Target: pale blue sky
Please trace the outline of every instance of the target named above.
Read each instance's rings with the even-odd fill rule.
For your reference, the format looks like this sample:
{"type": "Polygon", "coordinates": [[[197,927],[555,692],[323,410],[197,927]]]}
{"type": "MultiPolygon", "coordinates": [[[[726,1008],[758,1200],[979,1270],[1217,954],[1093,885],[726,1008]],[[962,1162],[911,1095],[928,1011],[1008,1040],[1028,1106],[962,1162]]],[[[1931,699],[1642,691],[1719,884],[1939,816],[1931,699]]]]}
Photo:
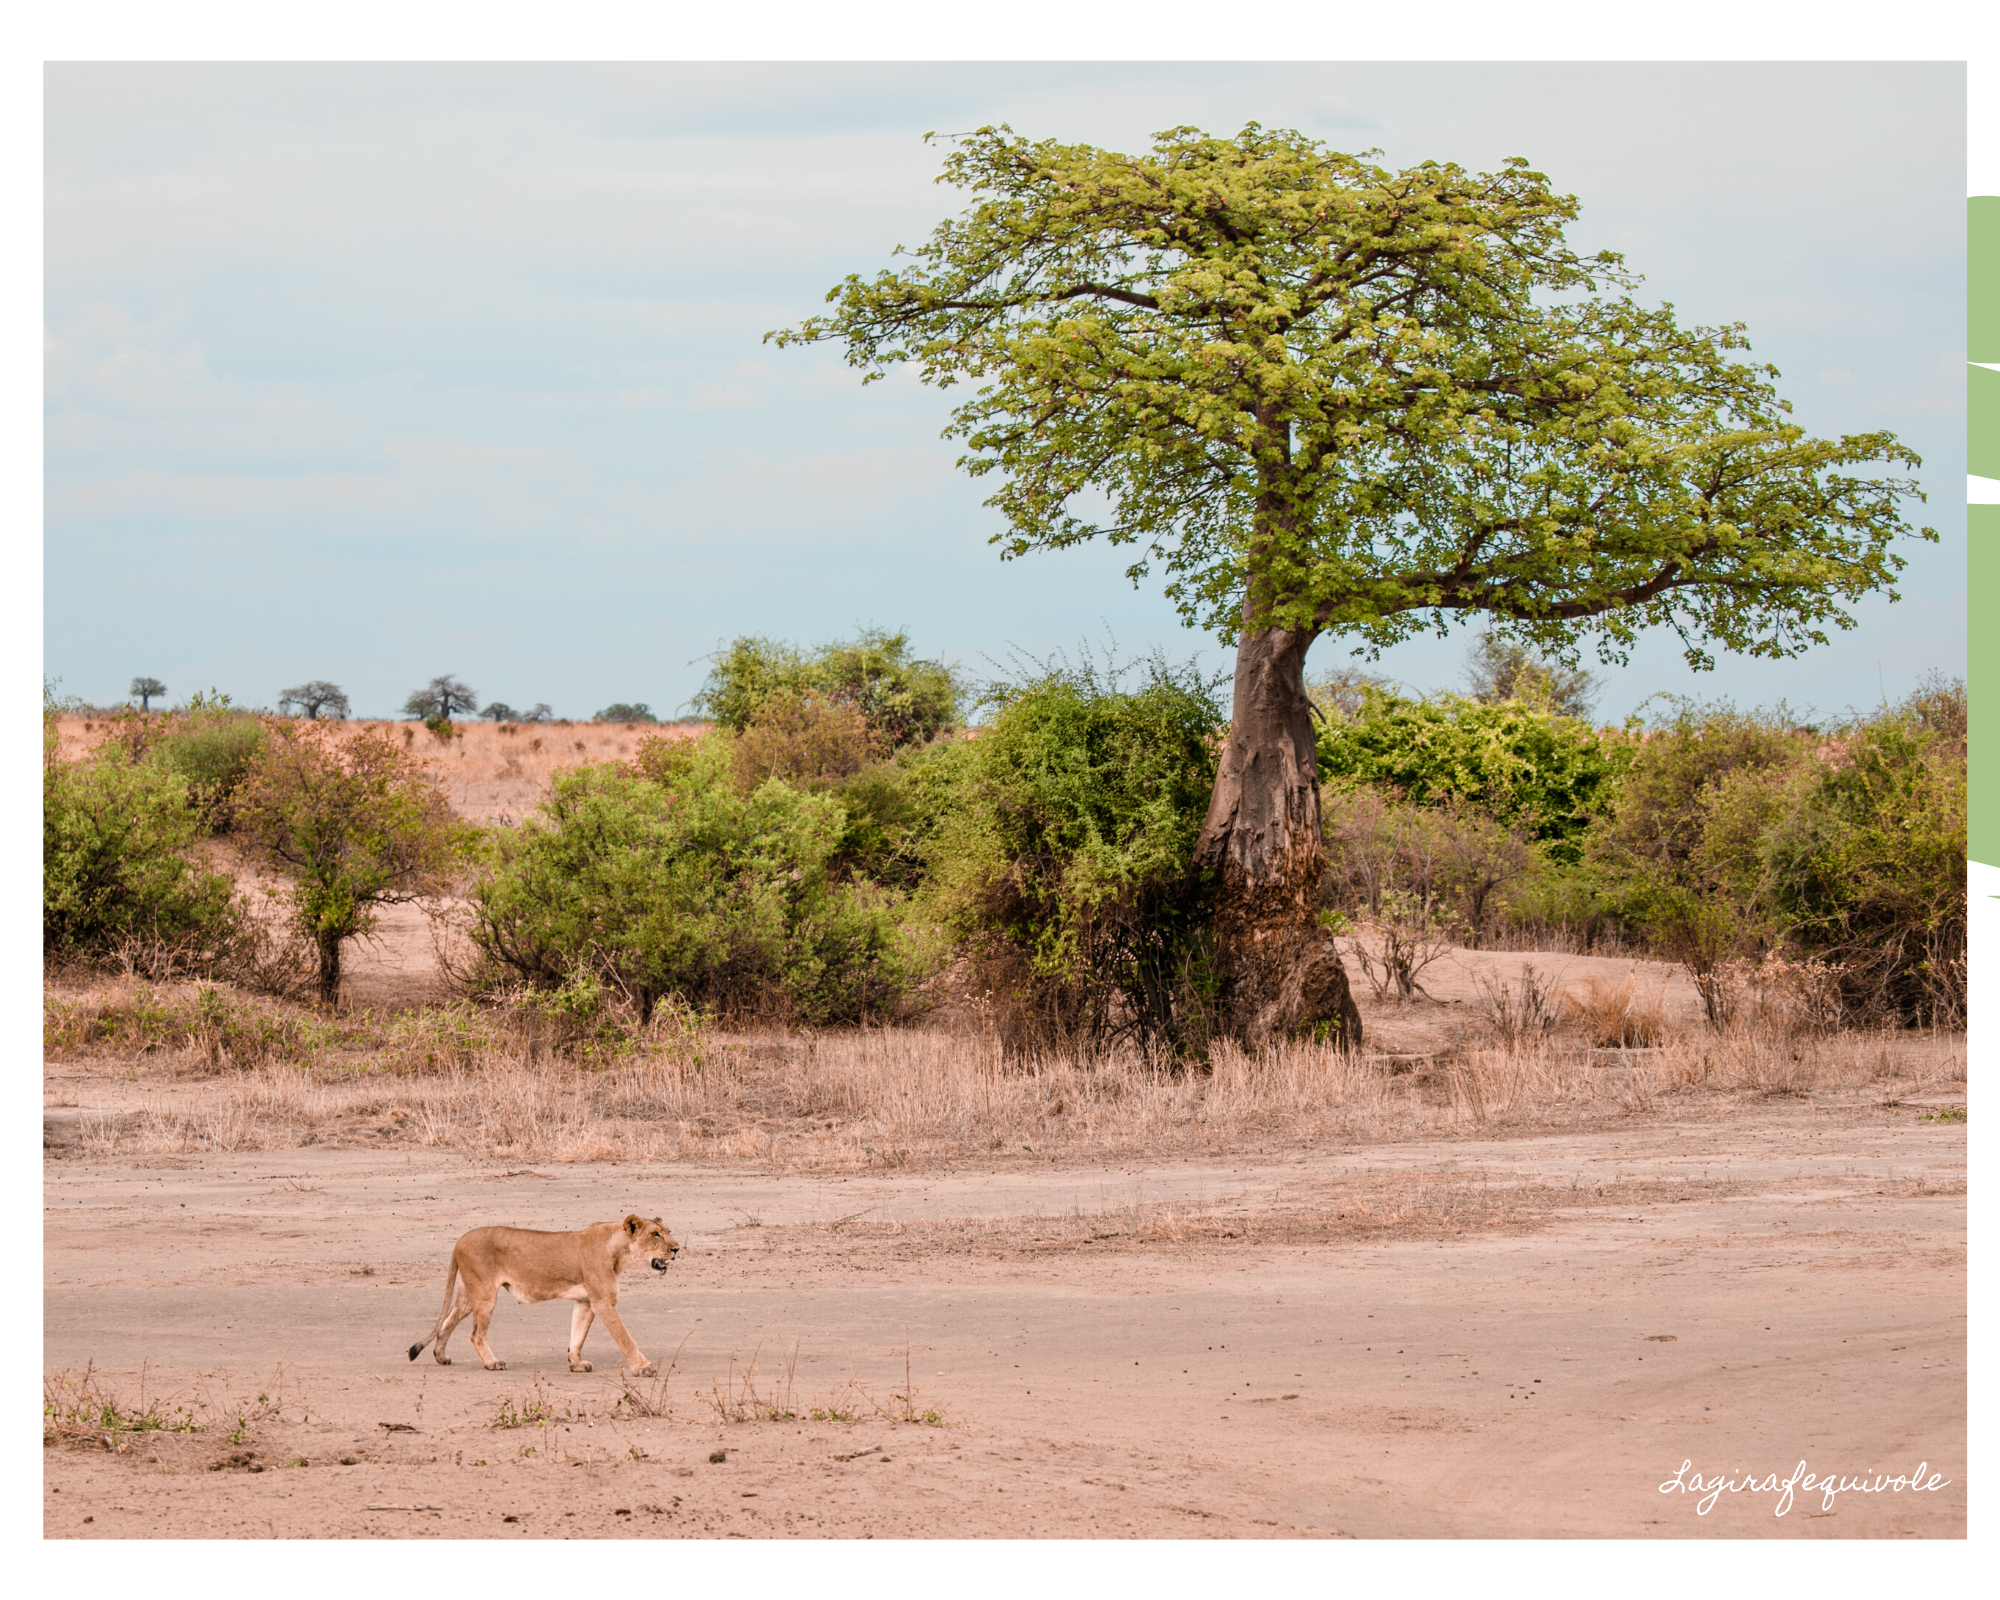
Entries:
{"type": "MultiPolygon", "coordinates": [[[[1658,689],[1839,709],[1899,694],[1927,669],[1963,670],[1963,75],[1957,65],[1501,66],[50,67],[47,76],[46,670],[70,693],[110,702],[137,672],[266,704],[303,677],[343,682],[361,713],[388,714],[424,679],[449,670],[491,697],[580,717],[622,698],[672,714],[702,679],[701,655],[741,631],[823,640],[867,623],[908,628],[919,650],[964,663],[1102,637],[1227,664],[1214,642],[1183,631],[1155,587],[1132,591],[1118,551],[1076,550],[1002,565],[985,539],[999,525],[938,435],[949,398],[899,379],[865,389],[831,349],[773,352],[759,336],[810,313],[843,273],[873,271],[959,204],[920,135],[1005,120],[1024,133],[1134,148],[1170,124],[1298,126],[1344,148],[1485,166],[1521,154],[1584,202],[1575,244],[1617,248],[1688,321],[1743,320],[1806,427],[1829,433],[1891,427],[1920,452],[1940,547],[1911,545],[1902,604],[1862,606],[1858,630],[1788,666],[1731,662],[1695,678],[1663,637],[1607,678],[1600,710],[1618,716],[1658,689]]],[[[1385,665],[1418,688],[1457,684],[1464,641],[1401,646],[1385,665]]]]}

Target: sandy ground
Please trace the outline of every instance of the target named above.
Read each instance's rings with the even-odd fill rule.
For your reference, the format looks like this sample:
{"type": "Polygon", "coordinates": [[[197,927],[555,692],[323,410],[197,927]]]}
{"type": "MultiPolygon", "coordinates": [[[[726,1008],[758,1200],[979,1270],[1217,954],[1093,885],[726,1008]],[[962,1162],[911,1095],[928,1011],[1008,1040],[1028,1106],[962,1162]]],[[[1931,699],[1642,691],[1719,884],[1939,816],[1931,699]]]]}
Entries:
{"type": "Polygon", "coordinates": [[[566,1167],[510,1172],[490,1160],[345,1150],[46,1164],[45,1368],[95,1368],[110,1388],[200,1402],[212,1424],[201,1434],[138,1436],[129,1452],[61,1444],[45,1448],[45,1529],[51,1537],[1493,1536],[1962,1537],[1965,1530],[1965,1131],[1903,1110],[1836,1112],[1788,1099],[1722,1124],[1631,1120],[1598,1133],[1320,1150],[1301,1159],[816,1178],[688,1168],[566,1167]],[[451,1239],[481,1222],[570,1228],[630,1211],[664,1215],[687,1247],[665,1277],[628,1277],[621,1309],[646,1353],[674,1367],[664,1386],[640,1384],[666,1414],[621,1418],[616,1349],[594,1331],[592,1375],[565,1370],[566,1307],[502,1305],[492,1335],[507,1372],[482,1371],[458,1333],[449,1368],[404,1357],[434,1319],[451,1239]],[[1161,1245],[1072,1225],[1141,1201],[1183,1200],[1276,1214],[1328,1184],[1418,1172],[1570,1184],[1578,1203],[1484,1232],[1305,1244],[1161,1245]],[[1933,1471],[1951,1481],[1930,1491],[1808,1497],[1775,1516],[1776,1492],[1725,1494],[1702,1516],[1695,1495],[1659,1492],[1685,1460],[1698,1475],[1933,1471]],[[860,1409],[857,1421],[724,1421],[703,1396],[734,1393],[757,1350],[756,1388],[770,1398],[794,1349],[789,1408],[860,1409]],[[940,1411],[944,1426],[890,1420],[856,1395],[899,1411],[907,1358],[916,1409],[940,1411]],[[546,1424],[495,1428],[496,1415],[541,1402],[546,1424]],[[1013,1224],[955,1232],[954,1218],[1013,1224]]]}

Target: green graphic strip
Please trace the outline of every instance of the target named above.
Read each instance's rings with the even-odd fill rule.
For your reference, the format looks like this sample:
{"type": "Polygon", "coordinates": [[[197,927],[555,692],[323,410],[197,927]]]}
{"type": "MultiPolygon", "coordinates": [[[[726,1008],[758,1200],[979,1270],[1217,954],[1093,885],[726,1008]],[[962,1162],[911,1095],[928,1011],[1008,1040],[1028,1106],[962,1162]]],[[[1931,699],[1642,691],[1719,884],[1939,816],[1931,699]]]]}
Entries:
{"type": "MultiPolygon", "coordinates": [[[[2000,630],[1968,627],[1967,679],[1970,710],[1968,856],[1975,862],[2000,866],[2000,741],[1987,732],[1984,713],[2000,701],[2000,630]]],[[[1978,196],[1968,200],[1967,355],[1968,363],[2000,363],[2000,196],[1978,196]]],[[[2000,505],[1970,505],[1967,518],[1968,614],[2000,615],[2000,505]]],[[[1968,472],[2000,480],[2000,371],[1968,364],[1968,472]]]]}

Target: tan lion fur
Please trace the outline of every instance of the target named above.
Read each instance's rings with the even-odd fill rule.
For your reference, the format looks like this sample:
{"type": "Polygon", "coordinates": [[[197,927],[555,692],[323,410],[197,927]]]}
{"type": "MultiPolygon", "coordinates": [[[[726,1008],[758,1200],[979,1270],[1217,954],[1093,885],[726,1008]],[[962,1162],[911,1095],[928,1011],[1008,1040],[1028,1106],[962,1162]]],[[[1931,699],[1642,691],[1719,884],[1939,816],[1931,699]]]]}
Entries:
{"type": "Polygon", "coordinates": [[[443,1304],[432,1334],[407,1350],[412,1362],[431,1344],[438,1364],[451,1364],[444,1347],[452,1330],[468,1315],[472,1317],[471,1343],[487,1370],[504,1370],[506,1363],[495,1356],[485,1337],[499,1290],[509,1288],[522,1305],[560,1298],[575,1302],[568,1352],[570,1371],[589,1372],[592,1365],[581,1357],[582,1344],[595,1318],[601,1317],[633,1373],[652,1376],[658,1368],[643,1355],[616,1312],[617,1276],[628,1262],[643,1259],[662,1272],[680,1248],[661,1219],[646,1220],[633,1213],[620,1222],[598,1224],[575,1233],[492,1226],[469,1230],[455,1244],[447,1274],[443,1304]]]}

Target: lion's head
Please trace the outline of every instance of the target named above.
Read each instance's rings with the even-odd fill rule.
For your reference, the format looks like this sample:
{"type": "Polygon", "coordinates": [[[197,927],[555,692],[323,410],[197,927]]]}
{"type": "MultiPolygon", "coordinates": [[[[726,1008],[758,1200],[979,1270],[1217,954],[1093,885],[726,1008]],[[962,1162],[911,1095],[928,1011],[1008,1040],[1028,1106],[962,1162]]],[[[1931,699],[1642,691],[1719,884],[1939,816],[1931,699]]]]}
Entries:
{"type": "Polygon", "coordinates": [[[632,1253],[644,1256],[654,1271],[664,1272],[680,1247],[662,1220],[657,1218],[649,1221],[634,1214],[626,1217],[623,1224],[626,1233],[631,1242],[632,1253]]]}

